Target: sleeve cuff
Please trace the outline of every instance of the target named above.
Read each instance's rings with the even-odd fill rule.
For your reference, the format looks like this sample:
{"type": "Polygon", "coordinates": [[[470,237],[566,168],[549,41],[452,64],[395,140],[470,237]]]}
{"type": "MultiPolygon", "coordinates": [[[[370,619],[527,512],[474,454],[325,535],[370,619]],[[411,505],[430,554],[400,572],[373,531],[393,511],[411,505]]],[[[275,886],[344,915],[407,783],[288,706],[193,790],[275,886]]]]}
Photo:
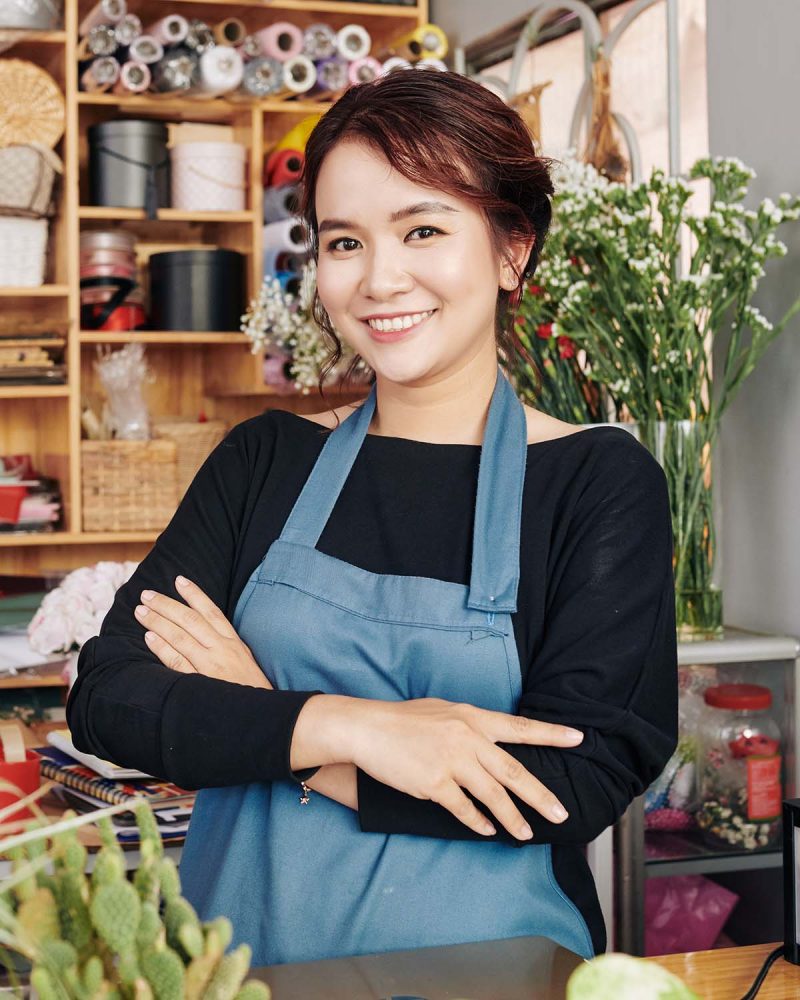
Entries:
{"type": "Polygon", "coordinates": [[[297,711],[289,723],[286,747],[286,771],[289,778],[299,784],[304,781],[306,781],[319,771],[322,765],[307,768],[297,771],[293,771],[290,766],[292,738],[297,720],[302,709],[308,699],[312,696],[325,693],[317,689],[316,691],[306,692],[307,696],[297,707],[297,711]]]}

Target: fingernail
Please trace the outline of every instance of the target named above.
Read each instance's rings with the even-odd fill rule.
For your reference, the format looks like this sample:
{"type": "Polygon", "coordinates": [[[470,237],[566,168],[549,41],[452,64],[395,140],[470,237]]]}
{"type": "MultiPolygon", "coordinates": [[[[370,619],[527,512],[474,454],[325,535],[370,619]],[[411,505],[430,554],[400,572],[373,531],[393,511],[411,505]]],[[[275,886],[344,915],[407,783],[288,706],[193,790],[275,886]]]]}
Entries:
{"type": "Polygon", "coordinates": [[[576,744],[581,742],[585,736],[582,732],[575,729],[567,729],[565,733],[565,737],[568,741],[576,744]]]}
{"type": "Polygon", "coordinates": [[[184,586],[189,583],[188,579],[180,575],[176,577],[176,582],[178,586],[184,586]]]}
{"type": "Polygon", "coordinates": [[[155,592],[151,590],[144,590],[141,594],[141,599],[147,601],[145,600],[150,600],[155,596],[155,592]]]}
{"type": "Polygon", "coordinates": [[[149,611],[149,609],[141,605],[140,605],[135,608],[136,613],[139,617],[143,617],[147,615],[149,611]]]}
{"type": "Polygon", "coordinates": [[[150,631],[147,631],[144,636],[145,640],[149,642],[154,641],[156,637],[154,632],[150,631]]]}
{"type": "Polygon", "coordinates": [[[552,815],[555,820],[559,822],[563,821],[568,817],[568,813],[564,807],[560,804],[552,807],[552,815]]]}
{"type": "Polygon", "coordinates": [[[533,832],[529,825],[525,824],[520,829],[520,835],[521,839],[531,839],[533,836],[533,832]]]}
{"type": "Polygon", "coordinates": [[[483,827],[483,832],[487,835],[496,835],[496,830],[492,824],[486,823],[483,827]]]}

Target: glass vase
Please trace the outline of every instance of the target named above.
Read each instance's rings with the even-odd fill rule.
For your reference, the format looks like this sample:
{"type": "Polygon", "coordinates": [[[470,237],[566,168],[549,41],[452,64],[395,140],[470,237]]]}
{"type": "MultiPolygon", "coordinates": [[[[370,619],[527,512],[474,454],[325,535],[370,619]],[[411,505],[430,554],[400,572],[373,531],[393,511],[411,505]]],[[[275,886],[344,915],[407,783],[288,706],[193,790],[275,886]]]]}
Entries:
{"type": "Polygon", "coordinates": [[[719,584],[721,573],[715,517],[713,462],[715,430],[708,422],[691,420],[665,421],[639,421],[639,439],[652,453],[664,470],[668,485],[674,544],[673,566],[674,570],[678,637],[682,642],[720,637],[723,630],[722,590],[719,584]]]}

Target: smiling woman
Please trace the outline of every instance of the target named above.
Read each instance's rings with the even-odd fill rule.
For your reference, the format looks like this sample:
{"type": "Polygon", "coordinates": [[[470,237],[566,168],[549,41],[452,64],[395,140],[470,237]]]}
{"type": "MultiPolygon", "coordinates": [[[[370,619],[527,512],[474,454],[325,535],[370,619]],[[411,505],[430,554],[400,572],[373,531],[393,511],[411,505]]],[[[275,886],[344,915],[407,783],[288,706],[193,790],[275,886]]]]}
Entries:
{"type": "Polygon", "coordinates": [[[316,309],[336,361],[341,336],[375,371],[368,397],[356,410],[310,415],[274,410],[235,427],[204,464],[156,545],[118,594],[99,636],[84,645],[66,712],[76,746],[199,790],[181,862],[183,892],[205,920],[225,913],[259,965],[541,934],[586,957],[605,949],[605,931],[583,846],[615,820],[658,774],[676,745],[677,671],[669,503],[662,468],[630,434],[609,426],[582,433],[521,404],[498,362],[508,347],[522,274],[534,271],[550,219],[550,178],[519,115],[478,83],[453,73],[406,70],[349,89],[320,120],[307,141],[302,206],[317,263],[316,309]]]}

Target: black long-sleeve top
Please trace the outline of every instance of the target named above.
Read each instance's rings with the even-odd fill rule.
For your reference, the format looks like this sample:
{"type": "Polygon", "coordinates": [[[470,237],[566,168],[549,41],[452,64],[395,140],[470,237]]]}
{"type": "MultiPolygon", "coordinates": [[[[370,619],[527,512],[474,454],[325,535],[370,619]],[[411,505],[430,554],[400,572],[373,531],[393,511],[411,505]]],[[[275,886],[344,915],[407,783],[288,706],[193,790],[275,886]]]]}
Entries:
{"type": "MultiPolygon", "coordinates": [[[[556,878],[585,916],[598,951],[606,946],[602,918],[581,847],[612,823],[660,772],[675,746],[677,735],[677,660],[669,505],[665,474],[649,452],[621,428],[596,427],[528,445],[522,516],[518,610],[511,616],[522,670],[521,715],[581,728],[585,740],[573,750],[499,743],[555,793],[570,815],[562,825],[549,822],[515,795],[511,797],[534,830],[533,843],[551,842],[556,878]]],[[[147,647],[133,611],[145,587],[179,599],[173,582],[179,573],[194,581],[231,618],[244,584],[279,533],[330,431],[289,411],[273,410],[237,425],[202,466],[171,521],[130,579],[119,591],[99,635],[83,645],[66,715],[77,748],[192,788],[298,778],[290,770],[290,746],[296,718],[311,692],[266,690],[166,669],[147,647]]],[[[425,576],[468,585],[480,447],[368,435],[317,545],[321,551],[374,573],[425,576]]],[[[499,830],[495,838],[473,833],[440,805],[399,792],[358,769],[358,807],[361,830],[463,839],[499,839],[524,847],[475,799],[499,830]]]]}

